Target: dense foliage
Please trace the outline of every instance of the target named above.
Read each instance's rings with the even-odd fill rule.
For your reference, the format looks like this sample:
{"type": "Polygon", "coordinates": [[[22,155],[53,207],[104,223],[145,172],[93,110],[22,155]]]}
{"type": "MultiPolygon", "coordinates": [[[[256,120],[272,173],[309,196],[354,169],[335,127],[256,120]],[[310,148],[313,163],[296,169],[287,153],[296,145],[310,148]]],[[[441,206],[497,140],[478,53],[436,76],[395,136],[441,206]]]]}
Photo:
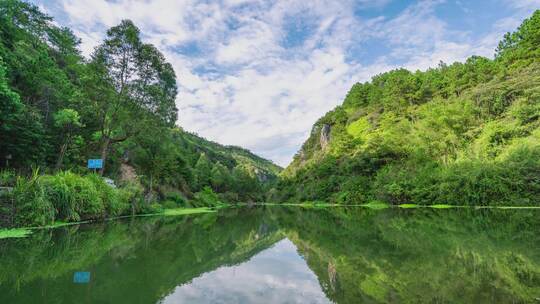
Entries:
{"type": "Polygon", "coordinates": [[[309,138],[284,173],[278,188],[277,200],[327,200],[340,203],[356,203],[374,200],[380,200],[396,204],[411,202],[424,204],[486,205],[490,204],[535,205],[540,197],[540,52],[540,11],[536,11],[529,19],[525,20],[516,32],[507,34],[499,46],[494,60],[474,56],[463,63],[441,64],[436,68],[415,72],[399,69],[376,76],[369,82],[355,84],[348,93],[342,105],[329,112],[316,123],[309,138]]]}
{"type": "Polygon", "coordinates": [[[128,214],[152,212],[149,205],[143,203],[141,194],[142,189],[136,185],[127,185],[119,190],[108,185],[100,176],[94,174],[82,176],[69,172],[61,172],[54,175],[38,175],[36,171],[31,178],[27,179],[19,177],[12,191],[2,195],[3,199],[9,203],[4,205],[5,225],[10,226],[43,226],[50,225],[57,221],[71,222],[75,221],[100,219],[128,214]]]}
{"type": "MultiPolygon", "coordinates": [[[[79,51],[79,39],[67,28],[60,27],[34,5],[17,0],[2,0],[0,4],[0,171],[5,170],[27,177],[27,182],[33,185],[32,168],[40,168],[39,172],[52,175],[50,183],[60,182],[56,178],[63,174],[85,180],[89,171],[86,167],[87,159],[102,158],[105,166],[99,173],[115,180],[116,184],[123,187],[134,183],[143,188],[141,195],[148,204],[164,200],[176,202],[178,206],[187,206],[186,201],[196,197],[195,193],[205,189],[217,193],[224,202],[261,200],[266,181],[274,180],[281,168],[238,147],[224,147],[186,132],[174,125],[177,118],[176,98],[177,92],[177,79],[172,67],[155,47],[142,41],[139,29],[127,19],[107,31],[106,37],[89,58],[84,58],[79,51]],[[58,173],[64,169],[73,173],[58,173]]],[[[80,216],[67,212],[65,220],[76,220],[80,216]]],[[[94,201],[83,201],[83,208],[93,208],[94,201]]],[[[13,203],[0,200],[0,208],[13,203]]],[[[4,183],[0,182],[0,186],[13,186],[14,182],[4,183]]],[[[63,214],[53,202],[56,214],[63,214]]],[[[94,210],[91,217],[102,213],[94,210]]],[[[47,212],[40,212],[41,216],[48,217],[47,212]]],[[[99,187],[98,192],[108,190],[99,187]]],[[[0,211],[0,219],[5,217],[0,211]]]]}

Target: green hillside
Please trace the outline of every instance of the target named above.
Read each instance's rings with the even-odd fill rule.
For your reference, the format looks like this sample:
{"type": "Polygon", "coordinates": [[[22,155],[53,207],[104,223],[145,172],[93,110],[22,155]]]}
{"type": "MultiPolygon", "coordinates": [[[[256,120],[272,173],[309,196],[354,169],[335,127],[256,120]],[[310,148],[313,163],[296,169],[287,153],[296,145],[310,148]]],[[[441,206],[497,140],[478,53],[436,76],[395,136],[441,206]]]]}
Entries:
{"type": "Polygon", "coordinates": [[[536,12],[513,33],[508,33],[500,43],[493,60],[481,57],[471,57],[463,63],[443,64],[425,71],[411,71],[400,69],[377,75],[370,82],[354,84],[343,103],[317,121],[309,137],[284,173],[278,188],[280,195],[279,200],[324,200],[341,203],[358,203],[375,200],[396,204],[412,202],[421,204],[488,205],[494,204],[517,205],[538,205],[540,194],[540,10],[536,12]]]}
{"type": "Polygon", "coordinates": [[[45,225],[55,220],[72,221],[102,218],[127,214],[155,212],[163,208],[213,206],[231,203],[263,200],[265,191],[276,178],[282,168],[239,147],[223,146],[186,132],[176,125],[178,110],[176,106],[179,81],[171,65],[156,47],[143,41],[139,28],[131,20],[125,20],[107,30],[103,39],[88,59],[79,50],[80,40],[69,28],[61,27],[36,6],[19,0],[0,1],[0,226],[45,225]],[[93,172],[86,167],[88,159],[103,159],[103,167],[93,172]]]}
{"type": "Polygon", "coordinates": [[[183,136],[183,143],[186,148],[190,146],[200,152],[204,152],[212,160],[216,162],[218,161],[226,165],[231,168],[239,164],[248,168],[251,168],[253,172],[259,172],[261,179],[265,179],[265,176],[269,178],[275,178],[282,170],[282,168],[272,162],[257,155],[246,149],[236,146],[225,146],[215,142],[207,140],[192,133],[186,132],[183,136]]]}

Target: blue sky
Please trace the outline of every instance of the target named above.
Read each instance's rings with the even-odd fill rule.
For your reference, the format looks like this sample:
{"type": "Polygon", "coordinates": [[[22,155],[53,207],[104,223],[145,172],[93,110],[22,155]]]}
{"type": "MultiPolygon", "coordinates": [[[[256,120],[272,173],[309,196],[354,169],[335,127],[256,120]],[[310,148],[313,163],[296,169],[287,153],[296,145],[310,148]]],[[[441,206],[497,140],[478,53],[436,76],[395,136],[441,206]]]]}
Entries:
{"type": "Polygon", "coordinates": [[[180,91],[177,101],[180,126],[217,142],[243,146],[285,167],[307,137],[313,124],[318,118],[341,102],[352,84],[369,80],[374,75],[399,67],[422,70],[436,65],[441,60],[448,63],[462,61],[472,55],[492,57],[497,44],[504,33],[513,30],[540,5],[540,0],[445,0],[422,1],[388,0],[344,0],[324,1],[282,0],[276,1],[254,0],[157,0],[153,1],[119,0],[32,0],[55,19],[58,24],[71,27],[82,40],[82,50],[87,56],[102,39],[107,28],[116,25],[123,19],[132,19],[141,29],[145,41],[155,44],[173,65],[177,74],[180,91]]]}

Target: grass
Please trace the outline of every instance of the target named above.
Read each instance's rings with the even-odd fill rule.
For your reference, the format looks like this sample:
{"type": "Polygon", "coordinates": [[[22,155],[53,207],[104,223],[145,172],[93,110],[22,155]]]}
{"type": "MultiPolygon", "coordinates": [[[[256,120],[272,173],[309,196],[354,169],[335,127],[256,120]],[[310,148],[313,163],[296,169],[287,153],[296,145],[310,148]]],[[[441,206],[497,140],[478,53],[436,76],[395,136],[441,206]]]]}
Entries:
{"type": "Polygon", "coordinates": [[[308,209],[315,208],[319,208],[338,207],[342,207],[343,205],[328,203],[316,201],[315,202],[307,201],[309,202],[295,203],[261,203],[256,205],[273,206],[288,206],[299,207],[308,209]]]}
{"type": "Polygon", "coordinates": [[[307,201],[309,202],[304,202],[298,205],[301,207],[306,208],[323,208],[337,206],[334,204],[317,201],[307,201]]]}
{"type": "Polygon", "coordinates": [[[383,202],[379,201],[372,201],[368,203],[360,205],[360,206],[372,209],[385,209],[390,207],[391,206],[383,202]]]}
{"type": "Polygon", "coordinates": [[[475,206],[453,205],[444,204],[424,205],[413,204],[409,203],[397,205],[391,205],[381,201],[373,201],[363,204],[335,204],[320,202],[289,203],[261,203],[256,205],[275,206],[290,206],[306,208],[321,207],[319,208],[334,207],[363,207],[373,209],[381,209],[394,208],[411,209],[421,208],[442,209],[464,208],[485,209],[540,209],[540,206],[475,206]]]}
{"type": "MultiPolygon", "coordinates": [[[[198,208],[185,208],[165,209],[162,213],[158,213],[158,215],[171,216],[175,216],[193,214],[206,213],[217,212],[215,211],[217,210],[206,207],[202,207],[198,208]]],[[[219,209],[223,208],[224,207],[219,207],[219,209]]]]}
{"type": "Polygon", "coordinates": [[[86,221],[69,222],[61,221],[56,221],[53,223],[49,225],[38,227],[32,227],[30,228],[41,229],[56,228],[66,226],[81,224],[93,222],[89,220],[86,221]]]}
{"type": "MultiPolygon", "coordinates": [[[[10,229],[0,229],[0,239],[9,238],[21,238],[29,236],[34,229],[48,229],[94,222],[91,221],[67,222],[63,221],[56,221],[50,225],[35,227],[16,228],[10,229]]],[[[136,217],[153,216],[179,216],[183,215],[207,213],[217,212],[218,209],[227,208],[227,205],[220,206],[222,205],[213,208],[207,207],[165,209],[162,213],[142,214],[135,215],[136,217]]],[[[302,203],[285,203],[281,204],[269,203],[265,203],[261,205],[276,206],[293,206],[305,208],[311,208],[315,207],[322,208],[329,207],[346,206],[342,205],[319,202],[306,202],[302,203]]],[[[401,204],[396,207],[407,209],[421,208],[421,207],[437,209],[466,208],[466,206],[458,206],[443,204],[439,204],[423,206],[415,204],[401,204]]],[[[540,207],[534,206],[478,206],[471,208],[482,209],[540,209],[540,207]]],[[[372,209],[386,209],[391,207],[391,205],[378,201],[373,201],[366,204],[356,205],[349,205],[354,206],[364,207],[372,209]]],[[[132,216],[120,216],[106,219],[104,220],[113,220],[132,216]]]]}
{"type": "MultiPolygon", "coordinates": [[[[33,227],[29,227],[6,229],[0,229],[0,239],[9,238],[21,238],[29,236],[33,230],[38,229],[49,229],[61,227],[66,226],[90,223],[95,221],[87,220],[89,221],[68,222],[62,221],[56,221],[50,225],[33,227]]],[[[221,209],[227,206],[219,206],[215,208],[202,207],[198,208],[185,208],[165,209],[163,212],[151,214],[141,214],[135,215],[135,217],[148,216],[177,216],[193,214],[208,213],[217,212],[217,209],[221,209]]],[[[106,219],[104,220],[107,221],[130,217],[132,216],[120,216],[106,219]]]]}
{"type": "Polygon", "coordinates": [[[477,206],[473,208],[480,209],[540,209],[540,206],[477,206]]]}
{"type": "Polygon", "coordinates": [[[420,206],[416,204],[405,203],[407,204],[402,204],[398,205],[399,208],[408,209],[419,208],[420,206]]]}
{"type": "Polygon", "coordinates": [[[445,204],[437,204],[429,206],[429,207],[436,209],[444,209],[457,208],[461,206],[456,206],[445,204]]]}
{"type": "Polygon", "coordinates": [[[21,238],[26,237],[33,232],[31,231],[33,230],[26,228],[16,228],[12,229],[0,229],[0,239],[9,238],[21,238]]]}

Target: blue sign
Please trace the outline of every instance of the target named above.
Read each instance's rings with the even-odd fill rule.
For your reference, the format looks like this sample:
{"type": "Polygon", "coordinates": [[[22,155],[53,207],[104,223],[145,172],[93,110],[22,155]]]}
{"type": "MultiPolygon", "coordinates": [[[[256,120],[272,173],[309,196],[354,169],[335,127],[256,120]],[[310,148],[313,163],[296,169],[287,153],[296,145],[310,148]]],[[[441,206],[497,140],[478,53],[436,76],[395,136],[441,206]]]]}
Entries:
{"type": "Polygon", "coordinates": [[[90,282],[90,272],[75,272],[74,274],[73,281],[74,283],[81,284],[85,284],[90,282]]]}
{"type": "Polygon", "coordinates": [[[101,169],[103,166],[103,160],[101,159],[89,159],[88,162],[88,168],[91,169],[101,169]]]}

